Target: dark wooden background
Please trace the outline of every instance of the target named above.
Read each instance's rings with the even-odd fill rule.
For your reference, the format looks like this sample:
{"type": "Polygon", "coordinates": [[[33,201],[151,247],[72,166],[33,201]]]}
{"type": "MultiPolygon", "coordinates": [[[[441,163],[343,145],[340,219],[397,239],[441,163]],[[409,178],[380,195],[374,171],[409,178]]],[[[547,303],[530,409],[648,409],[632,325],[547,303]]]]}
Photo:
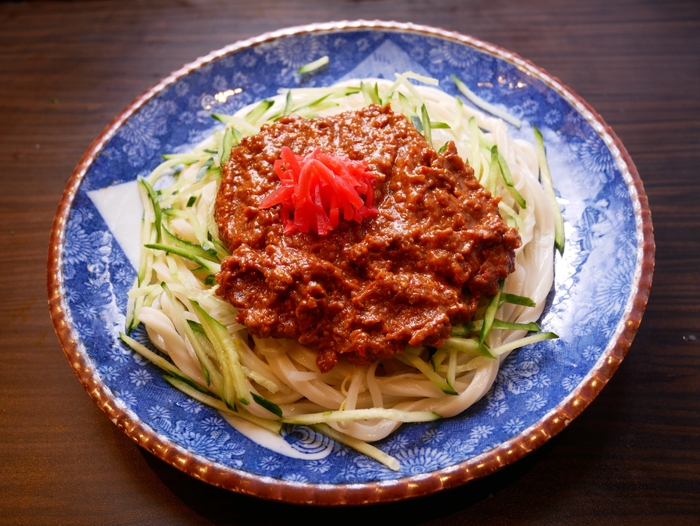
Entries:
{"type": "Polygon", "coordinates": [[[700,339],[700,170],[700,1],[433,0],[367,1],[291,0],[129,2],[109,1],[0,3],[0,365],[0,524],[248,524],[374,522],[397,524],[698,524],[700,520],[700,339]],[[602,394],[563,433],[523,460],[487,478],[441,494],[402,503],[341,510],[297,507],[233,494],[196,481],[141,450],[100,412],[76,379],[53,332],[47,309],[45,271],[51,222],[65,184],[88,145],[127,103],[173,70],[215,48],[277,28],[314,22],[358,18],[409,21],[467,33],[518,53],[549,71],[591,103],[622,139],[638,168],[650,200],[657,244],[657,268],[647,311],[627,358],[602,394]]]}

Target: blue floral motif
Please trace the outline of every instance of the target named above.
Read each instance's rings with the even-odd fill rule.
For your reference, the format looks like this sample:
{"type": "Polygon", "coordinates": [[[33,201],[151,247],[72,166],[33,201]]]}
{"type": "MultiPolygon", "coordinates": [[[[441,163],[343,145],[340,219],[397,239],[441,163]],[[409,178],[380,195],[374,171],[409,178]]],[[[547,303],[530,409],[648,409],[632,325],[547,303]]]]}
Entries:
{"type": "Polygon", "coordinates": [[[532,361],[523,362],[519,362],[514,358],[509,358],[502,366],[498,374],[499,381],[504,384],[507,390],[515,394],[520,394],[530,390],[534,385],[534,377],[539,373],[540,369],[536,362],[532,361]]]}
{"type": "Polygon", "coordinates": [[[161,419],[170,420],[171,414],[169,410],[159,405],[156,405],[148,410],[148,414],[151,418],[160,420],[161,419]]]}
{"type": "Polygon", "coordinates": [[[135,354],[132,354],[132,358],[136,364],[140,365],[144,365],[148,363],[148,362],[145,358],[138,354],[133,353],[135,354]]]}
{"type": "Polygon", "coordinates": [[[582,354],[583,358],[589,361],[594,360],[599,356],[601,350],[592,345],[588,345],[583,349],[582,354]]]}
{"type": "Polygon", "coordinates": [[[177,438],[179,443],[190,449],[201,451],[201,454],[214,458],[220,458],[230,449],[226,446],[230,436],[228,433],[219,435],[218,436],[202,432],[202,429],[190,422],[184,421],[178,421],[173,430],[173,436],[177,438]]]}
{"type": "Polygon", "coordinates": [[[313,472],[323,474],[329,471],[332,467],[331,462],[325,459],[319,460],[313,460],[308,462],[308,469],[313,472]]]}
{"type": "Polygon", "coordinates": [[[138,168],[144,165],[145,161],[160,149],[162,143],[159,138],[168,132],[168,115],[176,112],[176,104],[172,101],[163,101],[156,99],[151,104],[146,105],[144,109],[128,120],[120,130],[118,136],[125,141],[123,148],[131,165],[138,168]]]}
{"type": "Polygon", "coordinates": [[[551,381],[549,377],[546,373],[541,373],[533,376],[533,385],[538,388],[545,388],[551,385],[551,381]]]}
{"type": "Polygon", "coordinates": [[[445,439],[445,432],[438,428],[431,428],[422,435],[421,440],[422,443],[429,443],[434,445],[438,444],[445,439]]]}
{"type": "Polygon", "coordinates": [[[389,439],[385,447],[386,451],[391,454],[404,449],[408,446],[410,442],[409,437],[402,434],[393,434],[389,439]]]}
{"type": "Polygon", "coordinates": [[[80,315],[87,320],[93,321],[93,320],[97,319],[99,312],[96,305],[91,305],[88,303],[81,303],[76,306],[76,309],[80,315]]]}
{"type": "Polygon", "coordinates": [[[151,373],[144,369],[138,369],[131,372],[129,376],[131,383],[138,387],[144,386],[151,381],[152,377],[151,373]]]}
{"type": "Polygon", "coordinates": [[[456,461],[462,460],[468,456],[468,454],[475,451],[479,443],[479,439],[472,437],[468,438],[452,437],[446,440],[442,449],[445,451],[451,452],[456,461]]]}
{"type": "Polygon", "coordinates": [[[204,429],[209,432],[213,433],[228,428],[228,424],[220,417],[207,417],[202,420],[201,424],[204,429]]]}
{"type": "Polygon", "coordinates": [[[94,335],[93,327],[91,322],[92,320],[88,318],[86,321],[75,321],[74,325],[76,329],[79,333],[84,335],[90,337],[94,335]]]}
{"type": "Polygon", "coordinates": [[[626,302],[631,292],[631,272],[633,267],[632,262],[627,259],[622,257],[617,260],[617,265],[611,268],[609,274],[603,276],[597,284],[595,290],[593,297],[596,307],[600,313],[607,316],[620,311],[626,302]]]}
{"type": "Polygon", "coordinates": [[[488,437],[494,430],[494,426],[486,425],[478,425],[473,428],[470,433],[470,438],[479,440],[488,437]]]}
{"type": "Polygon", "coordinates": [[[546,402],[546,398],[542,394],[538,393],[534,393],[527,399],[525,403],[525,407],[527,411],[535,411],[542,408],[546,402]]]}
{"type": "Polygon", "coordinates": [[[584,167],[594,174],[604,183],[609,181],[615,164],[612,155],[601,138],[596,135],[590,135],[581,145],[579,152],[580,158],[584,167]]]}
{"type": "Polygon", "coordinates": [[[551,128],[557,128],[560,123],[561,123],[562,117],[561,113],[557,109],[552,109],[547,112],[544,117],[544,122],[551,128]]]}
{"type": "Polygon", "coordinates": [[[520,432],[525,426],[524,422],[521,418],[512,418],[506,422],[503,426],[504,431],[510,435],[514,435],[520,432]]]}
{"type": "Polygon", "coordinates": [[[120,346],[114,345],[116,346],[111,347],[107,352],[108,357],[115,362],[120,363],[126,363],[130,359],[132,355],[131,351],[120,346]]]}
{"type": "Polygon", "coordinates": [[[92,244],[91,238],[78,223],[75,221],[71,223],[72,227],[67,230],[64,254],[65,261],[67,265],[73,265],[77,263],[89,261],[92,244]]]}
{"type": "MultiPolygon", "coordinates": [[[[635,202],[621,166],[589,121],[555,90],[514,64],[468,45],[415,32],[350,29],[286,37],[234,52],[193,71],[167,87],[134,113],[96,156],[74,198],[62,247],[63,299],[72,329],[97,377],[120,404],[167,441],[214,462],[283,481],[337,484],[389,480],[433,471],[469,459],[513,437],[534,424],[576,389],[605,350],[634,292],[640,234],[636,227],[635,202]],[[160,371],[124,346],[117,335],[124,325],[127,292],[136,274],[86,192],[134,180],[156,167],[162,153],[181,152],[206,137],[217,124],[209,117],[212,112],[233,112],[260,99],[275,95],[280,87],[328,85],[360,68],[371,77],[386,73],[366,69],[383,66],[377,50],[388,44],[399,63],[434,76],[449,95],[458,94],[450,75],[456,75],[480,96],[543,130],[548,146],[548,156],[558,195],[567,203],[564,213],[569,237],[564,259],[557,256],[557,280],[539,324],[561,336],[559,340],[539,343],[514,351],[502,364],[495,383],[484,398],[462,415],[428,424],[406,425],[375,445],[402,462],[398,473],[338,443],[331,447],[311,431],[284,437],[301,448],[329,448],[327,457],[311,461],[283,456],[247,440],[215,411],[170,388],[160,371]],[[328,53],[330,64],[312,75],[298,76],[295,69],[328,53]],[[221,102],[214,97],[218,92],[239,87],[241,91],[221,102]]],[[[156,353],[142,326],[130,335],[156,353]]],[[[532,141],[529,125],[513,133],[532,141]]]]}
{"type": "Polygon", "coordinates": [[[289,474],[282,475],[282,479],[291,482],[303,483],[308,482],[308,478],[305,476],[298,473],[293,473],[289,474]]]}
{"type": "Polygon", "coordinates": [[[177,404],[187,412],[196,414],[202,410],[202,405],[198,402],[192,399],[187,399],[177,404]]]}
{"type": "Polygon", "coordinates": [[[133,408],[133,407],[137,406],[138,402],[138,398],[129,390],[121,390],[118,394],[120,399],[128,406],[133,408]]]}
{"type": "Polygon", "coordinates": [[[574,375],[569,375],[562,380],[562,386],[568,391],[572,391],[581,381],[583,377],[577,374],[572,374],[574,375]]]}
{"type": "Polygon", "coordinates": [[[403,473],[413,475],[420,474],[436,470],[449,465],[451,459],[448,453],[439,449],[429,447],[424,448],[415,448],[401,451],[395,455],[401,464],[403,473]]]}
{"type": "Polygon", "coordinates": [[[105,365],[98,369],[100,374],[104,381],[109,382],[113,382],[117,378],[118,374],[118,370],[114,367],[109,365],[105,365]]]}
{"type": "Polygon", "coordinates": [[[265,58],[268,64],[280,64],[286,68],[290,68],[295,70],[302,66],[327,54],[326,44],[323,38],[319,38],[315,36],[310,35],[297,38],[284,38],[277,40],[266,49],[265,58]]]}
{"type": "Polygon", "coordinates": [[[282,465],[282,461],[280,457],[271,455],[269,456],[263,456],[260,461],[260,466],[263,470],[268,471],[274,471],[282,465]]]}
{"type": "Polygon", "coordinates": [[[432,48],[428,53],[429,60],[433,63],[438,64],[445,62],[451,66],[461,69],[469,69],[479,62],[479,56],[474,50],[462,45],[448,41],[444,41],[432,48]]]}
{"type": "Polygon", "coordinates": [[[505,400],[500,400],[492,399],[487,402],[486,410],[489,415],[493,417],[499,417],[508,410],[508,406],[505,400]]]}

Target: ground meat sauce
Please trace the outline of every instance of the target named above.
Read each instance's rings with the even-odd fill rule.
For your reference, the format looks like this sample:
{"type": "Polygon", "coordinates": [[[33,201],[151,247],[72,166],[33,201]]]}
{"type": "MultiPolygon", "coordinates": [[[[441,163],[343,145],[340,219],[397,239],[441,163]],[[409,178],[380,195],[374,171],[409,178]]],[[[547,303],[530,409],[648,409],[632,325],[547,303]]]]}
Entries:
{"type": "Polygon", "coordinates": [[[317,365],[322,372],[330,371],[340,355],[359,366],[403,351],[407,345],[442,345],[454,324],[471,320],[480,296],[494,296],[499,281],[514,270],[514,250],[521,244],[517,231],[502,224],[495,199],[482,188],[451,142],[444,153],[438,155],[409,121],[387,107],[374,106],[314,120],[287,115],[232,149],[217,198],[215,214],[220,236],[232,254],[222,262],[218,293],[238,308],[238,319],[256,336],[292,338],[318,349],[317,365]],[[296,155],[305,155],[318,148],[325,152],[367,162],[376,177],[374,191],[378,214],[359,223],[345,220],[325,237],[297,232],[285,236],[277,206],[261,210],[256,205],[280,184],[272,166],[285,145],[296,155]]]}

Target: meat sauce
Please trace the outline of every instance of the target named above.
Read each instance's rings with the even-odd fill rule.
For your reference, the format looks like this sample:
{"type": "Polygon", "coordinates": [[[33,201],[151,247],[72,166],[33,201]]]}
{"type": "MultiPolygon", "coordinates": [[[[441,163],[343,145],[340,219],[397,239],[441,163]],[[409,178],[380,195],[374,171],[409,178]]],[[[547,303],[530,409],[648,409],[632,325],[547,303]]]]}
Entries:
{"type": "Polygon", "coordinates": [[[317,365],[322,372],[328,372],[342,355],[357,366],[401,353],[407,346],[442,345],[455,324],[471,320],[481,296],[494,296],[499,282],[514,270],[514,250],[521,245],[517,231],[503,224],[494,198],[477,182],[472,169],[461,160],[452,142],[442,154],[438,154],[404,116],[386,107],[374,106],[314,120],[287,115],[274,124],[263,127],[259,134],[245,138],[232,150],[229,162],[223,168],[223,177],[216,201],[215,216],[220,236],[232,254],[224,260],[217,278],[219,294],[238,308],[238,319],[254,336],[291,338],[318,349],[317,365]],[[257,208],[262,199],[281,185],[273,167],[284,145],[300,156],[317,150],[359,161],[364,160],[375,176],[374,201],[378,214],[359,223],[344,220],[326,236],[299,232],[284,234],[278,206],[267,209],[257,208]]]}

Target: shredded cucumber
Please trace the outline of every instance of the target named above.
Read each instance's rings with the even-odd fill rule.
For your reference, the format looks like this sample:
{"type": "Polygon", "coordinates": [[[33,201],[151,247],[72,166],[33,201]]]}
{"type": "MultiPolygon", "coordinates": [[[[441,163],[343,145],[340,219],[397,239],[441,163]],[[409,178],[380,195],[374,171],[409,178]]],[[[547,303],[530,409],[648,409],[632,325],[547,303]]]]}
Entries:
{"type": "Polygon", "coordinates": [[[302,66],[297,70],[297,74],[302,75],[310,73],[317,70],[321,68],[329,63],[329,56],[324,56],[316,60],[306,64],[302,66]]]}
{"type": "Polygon", "coordinates": [[[422,373],[442,391],[446,394],[453,395],[458,395],[459,393],[446,380],[436,373],[432,367],[418,356],[407,353],[402,354],[397,354],[396,358],[401,361],[416,368],[422,373]]]}
{"type": "Polygon", "coordinates": [[[437,420],[442,418],[438,413],[427,411],[405,411],[393,409],[373,408],[369,409],[362,409],[343,411],[328,411],[320,413],[306,414],[282,418],[281,422],[289,424],[303,425],[306,424],[315,424],[333,422],[347,422],[372,419],[383,419],[404,422],[425,422],[437,420]]]}
{"type": "Polygon", "coordinates": [[[513,125],[520,129],[522,124],[520,120],[504,111],[501,110],[479,97],[468,88],[460,79],[453,75],[451,76],[458,90],[471,102],[476,106],[513,125]]]}
{"type": "Polygon", "coordinates": [[[229,416],[248,421],[275,434],[279,434],[281,430],[281,424],[279,421],[266,419],[258,417],[238,408],[233,409],[229,407],[220,400],[204,393],[183,382],[177,378],[166,376],[163,378],[171,385],[189,396],[202,403],[218,410],[229,416]]]}
{"type": "Polygon", "coordinates": [[[562,213],[557,201],[555,192],[546,156],[543,137],[538,128],[533,123],[533,130],[535,138],[535,145],[540,169],[541,181],[551,207],[555,222],[555,247],[563,254],[565,243],[564,221],[562,213]]]}
{"type": "Polygon", "coordinates": [[[337,442],[345,445],[369,457],[395,471],[399,470],[401,466],[399,461],[393,457],[385,453],[379,449],[363,441],[340,432],[323,423],[315,424],[310,426],[318,432],[328,437],[337,442]]]}

